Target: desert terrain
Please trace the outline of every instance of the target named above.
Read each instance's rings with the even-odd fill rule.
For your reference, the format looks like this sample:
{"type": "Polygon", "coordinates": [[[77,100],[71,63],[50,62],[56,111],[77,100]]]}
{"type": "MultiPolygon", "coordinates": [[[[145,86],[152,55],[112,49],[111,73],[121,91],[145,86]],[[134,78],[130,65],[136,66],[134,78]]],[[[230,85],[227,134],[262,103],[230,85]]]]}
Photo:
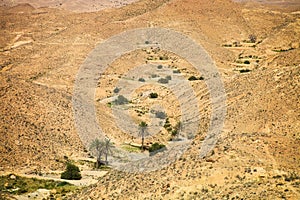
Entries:
{"type": "MultiPolygon", "coordinates": [[[[0,0],[0,176],[0,199],[191,199],[300,199],[300,9],[300,3],[295,0],[286,1],[174,0],[104,1],[70,1],[0,0]],[[168,155],[176,160],[158,170],[136,172],[136,166],[126,165],[127,171],[116,169],[113,165],[117,156],[109,156],[109,165],[104,169],[94,169],[95,158],[80,137],[74,114],[74,91],[77,75],[89,55],[99,44],[116,35],[133,29],[160,27],[180,32],[202,46],[214,62],[220,74],[226,94],[226,116],[223,129],[213,150],[203,158],[199,158],[199,151],[208,132],[212,110],[209,90],[206,84],[206,77],[182,57],[159,48],[145,47],[124,54],[112,62],[98,80],[94,99],[97,121],[106,135],[120,151],[118,156],[133,150],[134,159],[148,157],[148,151],[141,152],[127,144],[140,144],[142,140],[119,128],[115,120],[112,102],[119,95],[115,91],[118,84],[141,83],[143,78],[146,83],[156,83],[159,78],[170,76],[170,83],[179,76],[186,80],[194,92],[198,105],[189,110],[199,112],[199,127],[193,133],[194,137],[182,155],[168,155]],[[75,163],[81,169],[82,181],[68,181],[75,188],[62,195],[51,189],[43,192],[39,190],[25,192],[21,195],[13,192],[19,188],[8,188],[7,176],[14,180],[16,175],[32,179],[60,180],[60,174],[65,168],[67,160],[75,163]],[[154,70],[143,74],[143,66],[154,70]],[[204,79],[191,80],[192,76],[204,79]]],[[[150,124],[154,104],[163,106],[171,127],[175,127],[181,116],[178,97],[164,85],[148,84],[134,90],[129,102],[128,114],[136,124],[143,120],[150,124]],[[150,92],[159,93],[156,99],[148,97],[150,92]]],[[[172,138],[168,129],[163,127],[156,134],[145,138],[147,145],[156,142],[166,145],[167,149],[172,149],[172,138]]],[[[169,159],[161,153],[158,153],[155,161],[169,159]]],[[[144,168],[152,168],[152,163],[144,163],[144,168]]]]}

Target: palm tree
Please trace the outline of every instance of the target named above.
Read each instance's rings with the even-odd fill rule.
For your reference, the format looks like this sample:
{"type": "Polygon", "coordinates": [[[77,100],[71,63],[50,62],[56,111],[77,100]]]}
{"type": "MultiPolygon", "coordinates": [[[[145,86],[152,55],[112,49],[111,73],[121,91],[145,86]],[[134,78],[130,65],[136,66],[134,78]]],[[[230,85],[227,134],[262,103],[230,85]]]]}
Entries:
{"type": "Polygon", "coordinates": [[[105,146],[103,141],[101,141],[97,138],[94,140],[93,140],[90,146],[90,150],[94,150],[96,153],[97,159],[96,168],[99,168],[102,163],[101,158],[104,151],[104,146],[105,146]]]}
{"type": "Polygon", "coordinates": [[[112,150],[114,146],[112,144],[110,139],[106,138],[104,140],[104,147],[105,161],[107,166],[108,164],[108,160],[107,158],[109,154],[112,155],[113,151],[114,150],[112,150]]]}
{"type": "Polygon", "coordinates": [[[100,140],[97,138],[91,143],[90,148],[90,150],[94,150],[96,151],[97,159],[97,163],[96,167],[99,168],[102,163],[103,165],[103,162],[101,160],[102,155],[104,154],[105,158],[105,163],[107,166],[108,162],[108,155],[111,154],[112,154],[112,150],[113,146],[110,139],[106,138],[104,140],[100,140]]]}
{"type": "Polygon", "coordinates": [[[141,145],[142,152],[144,149],[144,142],[145,136],[149,135],[148,134],[148,133],[147,129],[148,125],[146,122],[142,121],[139,125],[139,135],[141,136],[142,140],[142,147],[141,145]]]}

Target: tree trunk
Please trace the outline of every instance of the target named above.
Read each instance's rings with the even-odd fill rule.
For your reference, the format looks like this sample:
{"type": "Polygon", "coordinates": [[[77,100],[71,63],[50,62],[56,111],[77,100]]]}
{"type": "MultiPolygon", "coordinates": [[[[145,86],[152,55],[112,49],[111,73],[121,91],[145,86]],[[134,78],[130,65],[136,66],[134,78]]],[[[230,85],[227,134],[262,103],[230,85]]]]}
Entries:
{"type": "Polygon", "coordinates": [[[99,153],[98,158],[97,156],[96,168],[100,168],[101,164],[101,159],[102,153],[99,153]]]}
{"type": "Polygon", "coordinates": [[[105,162],[107,166],[108,164],[108,157],[107,159],[108,155],[108,152],[106,150],[105,158],[105,162]]]}
{"type": "Polygon", "coordinates": [[[143,152],[144,150],[144,137],[142,137],[142,145],[141,148],[143,152]]]}

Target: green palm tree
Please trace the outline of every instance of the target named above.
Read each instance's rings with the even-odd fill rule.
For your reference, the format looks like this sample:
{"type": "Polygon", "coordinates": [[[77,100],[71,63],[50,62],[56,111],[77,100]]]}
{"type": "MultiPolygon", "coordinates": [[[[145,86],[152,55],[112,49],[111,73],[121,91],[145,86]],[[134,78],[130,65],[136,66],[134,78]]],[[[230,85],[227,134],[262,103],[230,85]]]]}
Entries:
{"type": "Polygon", "coordinates": [[[141,148],[143,152],[144,149],[144,140],[145,138],[148,134],[148,124],[146,122],[142,121],[139,125],[139,136],[141,136],[142,140],[142,144],[141,148]]]}
{"type": "Polygon", "coordinates": [[[99,168],[102,162],[101,163],[101,158],[104,152],[104,146],[105,146],[103,141],[98,139],[97,137],[95,140],[93,140],[90,146],[90,150],[93,151],[95,151],[97,158],[96,168],[99,168]]]}
{"type": "Polygon", "coordinates": [[[109,153],[111,156],[113,152],[113,150],[112,150],[114,146],[112,144],[110,139],[106,138],[104,140],[100,140],[97,138],[94,140],[93,140],[90,146],[90,150],[94,150],[96,152],[97,158],[97,163],[96,167],[99,168],[101,164],[103,164],[102,160],[101,159],[103,154],[105,157],[105,163],[107,166],[108,162],[108,157],[109,153]]]}
{"type": "Polygon", "coordinates": [[[106,138],[104,140],[104,147],[105,161],[107,166],[108,164],[108,155],[112,155],[113,153],[113,146],[114,148],[113,144],[112,144],[110,139],[106,138]]]}

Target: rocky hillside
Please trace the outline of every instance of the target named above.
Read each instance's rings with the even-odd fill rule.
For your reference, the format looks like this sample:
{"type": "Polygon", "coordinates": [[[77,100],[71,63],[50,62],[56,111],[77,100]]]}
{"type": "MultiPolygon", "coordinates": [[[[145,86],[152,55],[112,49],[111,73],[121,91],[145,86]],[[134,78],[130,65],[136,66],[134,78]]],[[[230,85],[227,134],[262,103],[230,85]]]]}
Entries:
{"type": "MultiPolygon", "coordinates": [[[[0,114],[0,172],[25,171],[37,173],[64,168],[65,157],[87,157],[87,151],[79,137],[75,125],[72,100],[75,79],[78,71],[90,52],[101,42],[114,35],[133,28],[162,27],[182,32],[204,47],[215,62],[222,77],[227,97],[227,113],[223,131],[213,152],[204,159],[199,159],[199,150],[208,130],[211,111],[210,95],[203,80],[189,81],[199,102],[200,126],[190,147],[176,162],[157,171],[144,173],[128,173],[112,170],[100,179],[98,183],[74,195],[72,199],[262,199],[300,199],[300,193],[300,88],[300,43],[300,12],[286,3],[284,8],[276,5],[250,3],[246,4],[227,0],[141,0],[123,7],[108,9],[96,12],[73,12],[69,10],[32,6],[28,3],[14,6],[1,3],[0,12],[0,114]]],[[[111,108],[106,104],[112,96],[115,85],[134,67],[144,64],[163,65],[172,70],[179,70],[186,79],[192,76],[202,76],[193,67],[182,58],[169,52],[147,48],[143,50],[131,52],[122,56],[111,64],[100,81],[96,90],[95,103],[99,122],[117,146],[133,140],[116,127],[111,108]]],[[[138,94],[151,90],[159,93],[159,97],[156,101],[164,105],[171,124],[175,125],[179,115],[177,98],[166,89],[155,86],[148,86],[135,91],[134,95],[139,101],[129,113],[137,122],[148,118],[142,114],[150,111],[153,100],[146,98],[140,98],[138,94]]],[[[167,144],[169,138],[168,131],[163,130],[157,135],[149,138],[147,142],[158,142],[167,144]]],[[[133,139],[134,143],[139,143],[140,139],[133,139]]]]}

